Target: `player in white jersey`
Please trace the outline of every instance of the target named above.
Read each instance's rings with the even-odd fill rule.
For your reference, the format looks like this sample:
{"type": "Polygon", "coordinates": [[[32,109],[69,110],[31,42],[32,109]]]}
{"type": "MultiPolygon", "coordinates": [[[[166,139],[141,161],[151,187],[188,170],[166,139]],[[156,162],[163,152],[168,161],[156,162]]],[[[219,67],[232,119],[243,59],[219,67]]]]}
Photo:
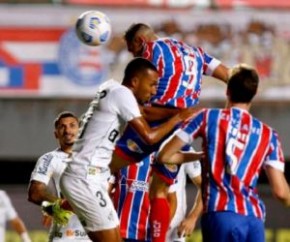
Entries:
{"type": "Polygon", "coordinates": [[[201,185],[201,166],[199,161],[193,161],[193,162],[182,164],[179,171],[177,178],[177,182],[169,187],[168,199],[169,199],[170,206],[175,204],[176,207],[174,215],[170,223],[170,226],[166,236],[166,241],[169,242],[181,241],[185,242],[186,240],[185,236],[190,235],[195,227],[196,222],[200,215],[202,211],[202,203],[199,189],[201,185]],[[194,184],[195,184],[198,189],[195,201],[192,208],[186,217],[187,208],[186,189],[187,175],[194,184]]]}
{"type": "Polygon", "coordinates": [[[21,242],[31,242],[31,240],[29,236],[26,228],[23,221],[22,220],[18,215],[16,210],[13,205],[9,197],[5,191],[1,190],[0,191],[0,241],[3,242],[5,241],[5,236],[6,222],[9,222],[11,227],[18,233],[21,238],[21,242]]]}
{"type": "MultiPolygon", "coordinates": [[[[142,105],[146,102],[155,94],[158,80],[158,73],[155,66],[148,60],[141,58],[134,58],[126,67],[122,84],[114,80],[110,80],[102,84],[99,89],[83,118],[78,138],[75,143],[73,148],[73,152],[67,167],[61,178],[60,183],[61,189],[64,195],[68,200],[74,211],[78,216],[92,241],[122,241],[119,230],[119,224],[118,217],[108,193],[107,188],[107,175],[110,174],[109,165],[116,142],[123,130],[127,124],[134,128],[143,139],[149,144],[153,144],[159,141],[178,124],[193,115],[193,110],[189,109],[180,111],[165,123],[157,128],[151,129],[141,114],[138,103],[142,105]]],[[[136,143],[131,143],[132,148],[136,149],[136,143]]]]}
{"type": "MultiPolygon", "coordinates": [[[[55,120],[54,124],[55,128],[55,136],[59,144],[59,148],[50,152],[46,153],[39,158],[31,175],[31,177],[28,192],[28,200],[41,206],[43,201],[53,202],[62,197],[59,185],[60,177],[66,166],[67,165],[65,161],[71,151],[74,142],[77,135],[79,126],[78,123],[78,117],[70,112],[66,111],[60,113],[55,120]],[[54,188],[52,191],[49,186],[52,182],[54,188]]],[[[49,242],[61,242],[78,241],[87,242],[91,241],[88,237],[77,217],[74,213],[70,218],[67,225],[64,226],[57,224],[54,220],[51,226],[49,234],[49,242]]]]}

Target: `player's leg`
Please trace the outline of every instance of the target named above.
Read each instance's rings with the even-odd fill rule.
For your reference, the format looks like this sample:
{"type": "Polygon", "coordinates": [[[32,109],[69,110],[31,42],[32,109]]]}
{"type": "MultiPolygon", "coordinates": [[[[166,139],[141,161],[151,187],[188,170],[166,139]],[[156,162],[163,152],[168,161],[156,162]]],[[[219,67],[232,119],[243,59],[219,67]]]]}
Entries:
{"type": "MultiPolygon", "coordinates": [[[[121,153],[113,152],[112,159],[111,158],[111,163],[109,165],[110,170],[112,174],[114,174],[118,172],[121,169],[127,166],[128,166],[133,163],[132,161],[133,161],[132,159],[130,159],[126,156],[121,153]]],[[[134,159],[134,162],[134,163],[136,162],[134,159]]]]}
{"type": "MultiPolygon", "coordinates": [[[[169,228],[166,235],[166,241],[173,241],[173,242],[177,241],[184,242],[186,241],[186,237],[182,235],[181,236],[180,238],[178,235],[178,227],[183,219],[184,218],[184,214],[183,211],[177,210],[178,207],[182,205],[178,204],[177,198],[177,193],[176,189],[177,183],[180,181],[176,181],[178,182],[170,186],[167,198],[168,198],[168,200],[170,208],[170,218],[171,216],[169,228]]],[[[178,194],[179,197],[181,195],[179,194],[178,194]]]]}
{"type": "Polygon", "coordinates": [[[168,191],[169,187],[174,181],[178,173],[178,167],[174,165],[175,166],[170,166],[158,164],[153,164],[153,171],[152,180],[149,191],[150,191],[150,199],[151,209],[149,217],[152,238],[152,242],[165,242],[166,238],[166,234],[169,228],[170,220],[171,216],[170,211],[170,205],[168,201],[168,191]]]}
{"type": "Polygon", "coordinates": [[[119,221],[111,199],[107,191],[107,179],[108,175],[102,173],[86,175],[86,179],[82,179],[70,176],[65,174],[61,178],[60,184],[62,192],[65,197],[69,202],[91,240],[94,242],[107,241],[122,242],[118,227],[119,221]]]}

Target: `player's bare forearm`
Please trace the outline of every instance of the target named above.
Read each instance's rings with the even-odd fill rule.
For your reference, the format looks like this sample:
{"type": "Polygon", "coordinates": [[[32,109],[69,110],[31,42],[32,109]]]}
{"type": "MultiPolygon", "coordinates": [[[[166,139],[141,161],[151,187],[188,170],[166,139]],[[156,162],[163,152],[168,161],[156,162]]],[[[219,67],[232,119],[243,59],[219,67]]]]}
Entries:
{"type": "Polygon", "coordinates": [[[265,169],[270,185],[273,195],[273,196],[281,202],[282,202],[284,206],[289,207],[290,207],[290,189],[284,174],[281,170],[276,169],[268,165],[266,165],[265,169]]]}
{"type": "Polygon", "coordinates": [[[135,118],[133,120],[129,121],[129,125],[136,130],[136,131],[140,136],[147,144],[152,145],[158,142],[173,130],[176,126],[176,125],[189,119],[197,113],[196,109],[192,108],[186,108],[188,109],[183,109],[178,112],[179,113],[175,115],[165,122],[158,126],[153,128],[150,127],[147,122],[143,117],[135,118]]]}
{"type": "Polygon", "coordinates": [[[177,136],[175,136],[169,140],[159,152],[157,157],[157,161],[161,163],[168,164],[181,164],[186,162],[190,162],[195,160],[199,160],[204,157],[204,153],[202,151],[200,152],[180,152],[181,149],[185,144],[186,143],[177,136]]]}
{"type": "Polygon", "coordinates": [[[226,66],[222,64],[220,64],[214,71],[212,76],[222,81],[222,82],[227,83],[230,76],[230,68],[229,68],[226,66]]]}
{"type": "Polygon", "coordinates": [[[201,150],[201,152],[184,152],[180,151],[172,155],[169,159],[162,162],[162,163],[167,164],[182,164],[187,162],[191,162],[197,160],[199,160],[203,158],[204,154],[201,150]]]}
{"type": "Polygon", "coordinates": [[[45,184],[41,182],[35,181],[31,181],[29,185],[28,194],[28,199],[29,201],[38,205],[42,205],[40,204],[44,201],[55,202],[58,198],[50,192],[45,184]]]}
{"type": "Polygon", "coordinates": [[[167,199],[169,203],[170,211],[170,219],[171,221],[174,216],[177,208],[177,199],[176,192],[169,192],[167,196],[167,199]]]}
{"type": "Polygon", "coordinates": [[[160,120],[164,120],[170,118],[175,115],[178,114],[179,110],[180,109],[172,108],[161,107],[151,106],[143,106],[140,108],[143,116],[148,122],[151,122],[160,120]]]}

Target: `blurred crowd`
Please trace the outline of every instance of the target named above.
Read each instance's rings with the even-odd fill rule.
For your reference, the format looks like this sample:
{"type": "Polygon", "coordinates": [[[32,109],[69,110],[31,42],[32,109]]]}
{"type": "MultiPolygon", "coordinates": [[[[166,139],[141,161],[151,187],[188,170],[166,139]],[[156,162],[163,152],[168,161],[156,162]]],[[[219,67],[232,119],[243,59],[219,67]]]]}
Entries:
{"type": "MultiPolygon", "coordinates": [[[[160,36],[170,36],[184,40],[188,43],[193,45],[202,47],[206,52],[221,60],[226,64],[230,66],[243,62],[255,67],[258,71],[262,80],[261,87],[262,91],[275,86],[282,86],[290,85],[290,39],[285,38],[277,31],[275,27],[260,21],[253,20],[246,26],[242,29],[237,29],[233,26],[228,24],[223,25],[212,23],[201,24],[190,30],[183,30],[176,21],[171,20],[164,22],[158,26],[153,26],[158,32],[160,36]]],[[[107,46],[115,55],[113,66],[114,71],[122,70],[122,63],[126,64],[126,59],[131,58],[127,52],[125,44],[121,36],[113,36],[111,43],[107,46]]],[[[207,85],[205,81],[203,85],[207,85]]]]}

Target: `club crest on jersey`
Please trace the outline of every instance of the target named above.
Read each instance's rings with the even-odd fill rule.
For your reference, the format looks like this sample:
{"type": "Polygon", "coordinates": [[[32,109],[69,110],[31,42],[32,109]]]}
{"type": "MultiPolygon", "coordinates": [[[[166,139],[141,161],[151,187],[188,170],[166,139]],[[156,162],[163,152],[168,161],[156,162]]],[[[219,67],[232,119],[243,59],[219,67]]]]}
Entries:
{"type": "Polygon", "coordinates": [[[109,64],[106,57],[107,55],[107,50],[104,48],[95,48],[82,44],[78,39],[73,28],[64,33],[60,40],[59,48],[58,53],[58,67],[62,75],[63,75],[75,84],[79,86],[92,86],[99,85],[105,80],[108,75],[109,69],[109,64]]]}
{"type": "Polygon", "coordinates": [[[133,141],[134,140],[128,139],[127,142],[127,146],[129,150],[135,152],[139,153],[143,153],[143,152],[139,146],[138,145],[138,144],[133,141]]]}

